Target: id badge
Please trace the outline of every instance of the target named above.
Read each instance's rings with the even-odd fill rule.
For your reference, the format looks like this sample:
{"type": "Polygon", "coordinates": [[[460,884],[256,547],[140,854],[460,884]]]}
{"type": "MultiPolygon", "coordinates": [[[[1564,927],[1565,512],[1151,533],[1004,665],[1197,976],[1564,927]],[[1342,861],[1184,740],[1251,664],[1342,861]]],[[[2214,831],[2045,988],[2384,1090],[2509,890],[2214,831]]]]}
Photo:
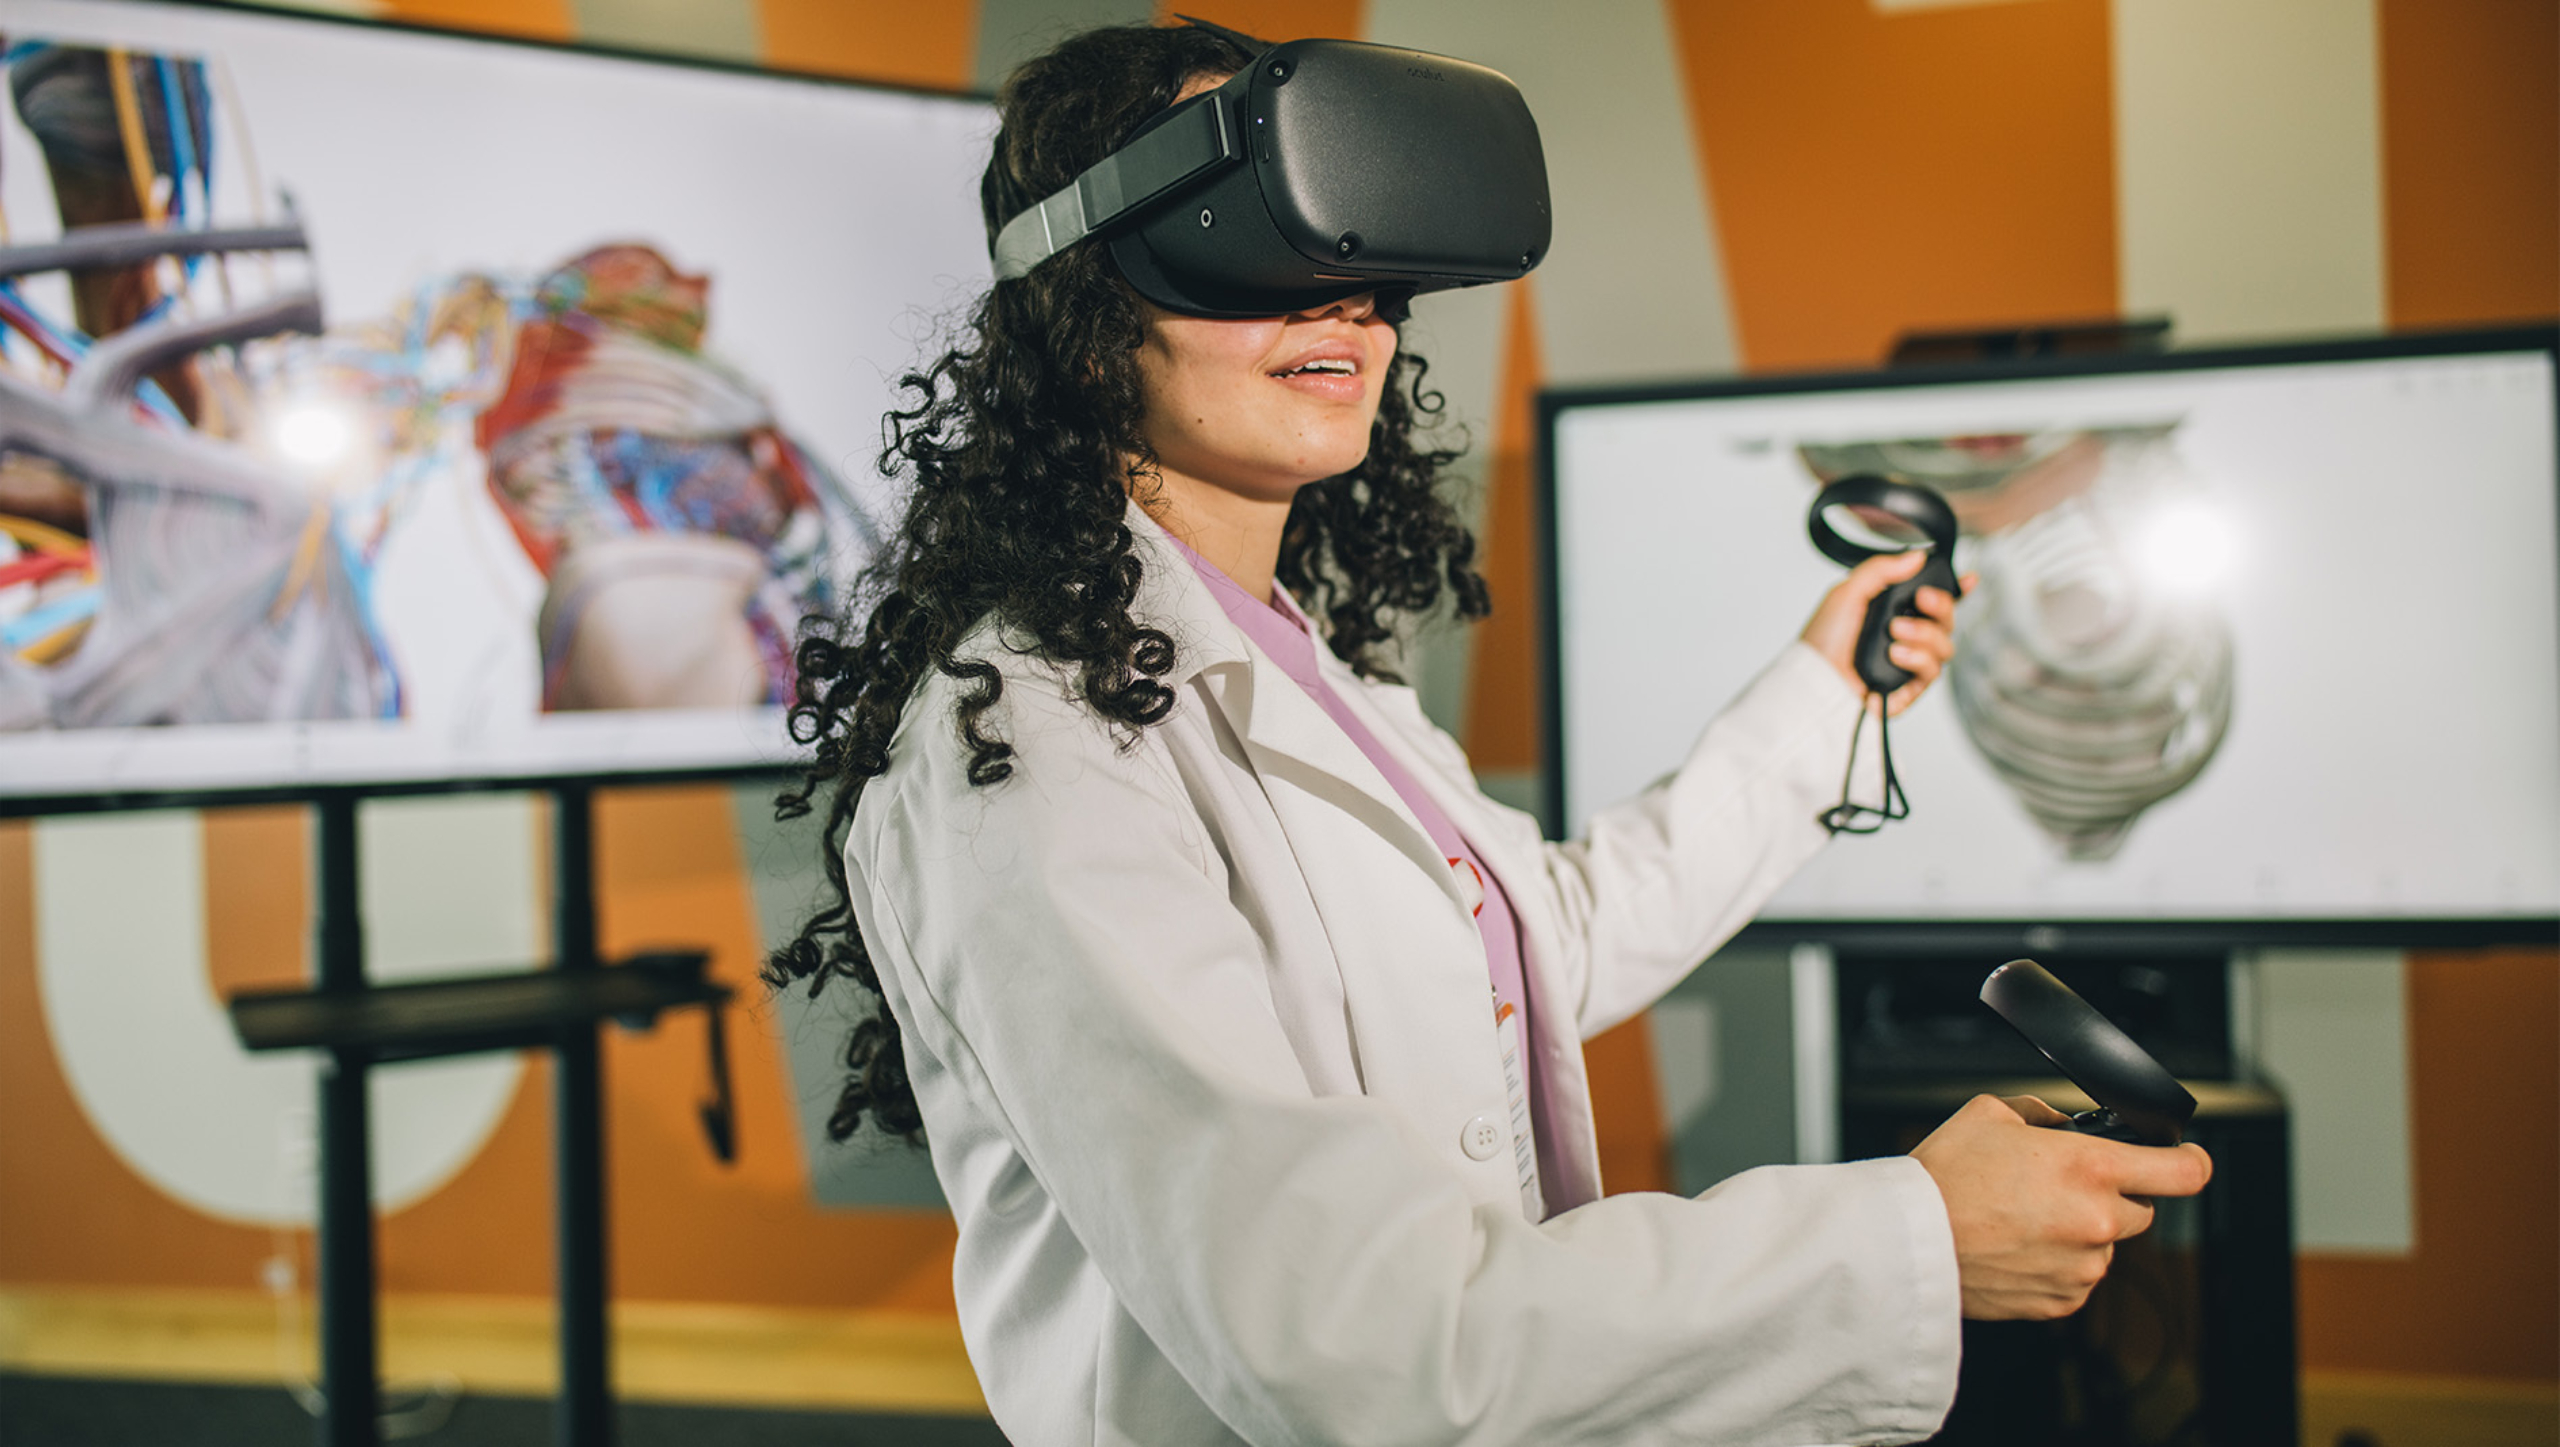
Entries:
{"type": "Polygon", "coordinates": [[[1515,1007],[1496,998],[1495,1013],[1511,1128],[1511,1135],[1524,1213],[1532,1223],[1543,1221],[1546,1215],[1540,1183],[1526,1081],[1523,1017],[1515,1007]]]}

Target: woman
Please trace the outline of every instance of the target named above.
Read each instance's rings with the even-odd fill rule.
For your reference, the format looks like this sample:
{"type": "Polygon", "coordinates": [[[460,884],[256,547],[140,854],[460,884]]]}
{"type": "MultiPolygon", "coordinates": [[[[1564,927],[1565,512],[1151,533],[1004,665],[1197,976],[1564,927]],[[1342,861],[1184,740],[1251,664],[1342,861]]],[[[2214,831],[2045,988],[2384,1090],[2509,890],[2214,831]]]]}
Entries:
{"type": "MultiPolygon", "coordinates": [[[[1486,611],[1469,538],[1432,486],[1447,455],[1414,440],[1436,403],[1395,341],[1395,301],[1366,294],[1246,322],[1179,316],[1140,302],[1090,238],[986,295],[967,343],[920,376],[885,457],[914,489],[858,643],[805,642],[800,727],[816,744],[844,897],[774,962],[775,984],[850,975],[886,1004],[855,1036],[835,1129],[926,1130],[960,1229],[954,1277],[964,1331],[998,1422],[1016,1442],[1884,1440],[1932,1431],[1952,1394],[1959,1311],[2043,1315],[2078,1304],[2114,1241],[2148,1220],[2121,1192],[2185,1190],[2201,1159],[2030,1129],[2002,1102],[1977,1100],[1910,1159],[1752,1172],[1701,1198],[1599,1195],[1579,1039],[1634,1013],[1683,975],[1815,848],[1860,702],[1847,654],[1866,602],[1918,560],[1857,569],[1670,779],[1561,847],[1474,790],[1463,757],[1384,671],[1397,620],[1450,600],[1465,617],[1486,611]]],[[[1253,58],[1219,33],[1192,28],[1105,30],[1074,39],[1013,77],[983,192],[989,235],[1162,112],[1253,58]]],[[[1909,703],[1947,658],[1952,598],[1898,629],[1909,703]]]]}

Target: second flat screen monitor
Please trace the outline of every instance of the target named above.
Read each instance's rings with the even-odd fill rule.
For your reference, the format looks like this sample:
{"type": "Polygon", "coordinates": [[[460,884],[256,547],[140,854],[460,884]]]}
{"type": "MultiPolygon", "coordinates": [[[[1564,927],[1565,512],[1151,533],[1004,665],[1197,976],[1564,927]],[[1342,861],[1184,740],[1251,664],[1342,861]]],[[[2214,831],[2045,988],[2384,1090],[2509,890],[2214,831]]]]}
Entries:
{"type": "Polygon", "coordinates": [[[1958,561],[1984,580],[1962,611],[1958,667],[1892,733],[1913,816],[1872,836],[1838,838],[1780,892],[1763,917],[1807,921],[2534,920],[2560,915],[2560,534],[2555,526],[2554,377],[2548,340],[2509,336],[2496,345],[2407,345],[2400,355],[2178,358],[2155,369],[1949,382],[1909,377],[1748,384],[1683,400],[1563,397],[1551,420],[1558,712],[1567,828],[1675,765],[1701,725],[1789,640],[1839,572],[1807,543],[1804,514],[1821,481],[1862,471],[1938,485],[1964,521],[1958,561]]]}

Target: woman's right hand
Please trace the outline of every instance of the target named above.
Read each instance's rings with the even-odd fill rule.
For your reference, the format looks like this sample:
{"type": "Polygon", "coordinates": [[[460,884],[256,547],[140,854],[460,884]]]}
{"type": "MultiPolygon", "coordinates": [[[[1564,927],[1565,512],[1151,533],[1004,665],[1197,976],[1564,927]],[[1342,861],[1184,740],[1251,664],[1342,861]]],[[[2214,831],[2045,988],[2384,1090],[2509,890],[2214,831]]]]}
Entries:
{"type": "Polygon", "coordinates": [[[2192,1142],[2172,1148],[2139,1146],[2051,1127],[2068,1119],[2039,1099],[1976,1096],[1910,1152],[1930,1173],[1942,1193],[1954,1236],[1964,1317],[1983,1320],[2060,1318],[2078,1309],[2107,1270],[2116,1243],[2149,1227],[2154,1212],[2148,1198],[2199,1193],[2213,1173],[2209,1156],[2192,1142]]]}
{"type": "MultiPolygon", "coordinates": [[[[1853,691],[1863,696],[1867,687],[1856,668],[1855,655],[1869,605],[1879,594],[1917,574],[1929,558],[1925,549],[1872,557],[1856,566],[1825,595],[1799,637],[1832,664],[1853,691]]],[[[1889,714],[1899,717],[1934,683],[1953,656],[1956,598],[1935,587],[1922,587],[1913,598],[1922,616],[1893,619],[1890,660],[1914,676],[1886,699],[1889,714]]],[[[1959,580],[1961,590],[1968,595],[1977,579],[1971,574],[1959,580]]]]}

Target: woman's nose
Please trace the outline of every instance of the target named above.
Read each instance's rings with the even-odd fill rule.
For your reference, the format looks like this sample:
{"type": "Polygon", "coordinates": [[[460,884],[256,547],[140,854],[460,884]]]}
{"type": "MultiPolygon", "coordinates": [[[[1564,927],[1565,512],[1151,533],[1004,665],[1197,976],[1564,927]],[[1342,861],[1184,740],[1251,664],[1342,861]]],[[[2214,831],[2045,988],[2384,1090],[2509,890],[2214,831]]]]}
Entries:
{"type": "Polygon", "coordinates": [[[1301,309],[1296,315],[1312,320],[1334,318],[1357,322],[1363,320],[1377,312],[1376,292],[1364,292],[1352,296],[1301,309]]]}

